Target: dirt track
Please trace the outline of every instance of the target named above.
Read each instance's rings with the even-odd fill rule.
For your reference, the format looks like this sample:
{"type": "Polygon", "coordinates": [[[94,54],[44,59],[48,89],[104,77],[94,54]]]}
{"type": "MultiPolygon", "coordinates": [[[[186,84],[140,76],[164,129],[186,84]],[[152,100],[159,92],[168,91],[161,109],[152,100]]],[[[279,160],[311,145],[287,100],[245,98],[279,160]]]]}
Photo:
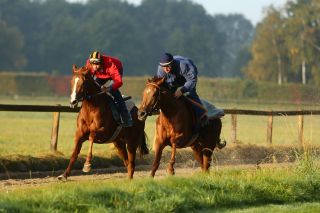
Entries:
{"type": "MultiPolygon", "coordinates": [[[[56,182],[60,182],[56,177],[62,173],[62,171],[56,171],[58,172],[51,173],[45,172],[34,174],[38,178],[27,176],[31,174],[21,173],[12,174],[16,177],[20,176],[20,179],[9,179],[0,181],[0,189],[5,191],[12,190],[18,187],[26,187],[37,186],[56,182]]],[[[94,170],[89,174],[85,174],[81,171],[73,171],[72,176],[68,177],[68,181],[97,180],[102,180],[127,178],[126,172],[124,168],[114,168],[112,169],[98,169],[94,170]]],[[[276,163],[272,164],[261,164],[258,166],[255,164],[231,165],[229,166],[214,166],[211,168],[211,172],[216,172],[223,169],[254,169],[272,167],[285,167],[293,165],[293,163],[276,163]]],[[[201,172],[200,167],[179,167],[179,164],[175,169],[176,176],[188,176],[197,173],[201,172]]],[[[150,166],[139,166],[134,174],[134,178],[141,177],[149,177],[150,171],[150,166]]],[[[157,179],[166,177],[167,175],[164,165],[157,172],[155,178],[157,179]]]]}

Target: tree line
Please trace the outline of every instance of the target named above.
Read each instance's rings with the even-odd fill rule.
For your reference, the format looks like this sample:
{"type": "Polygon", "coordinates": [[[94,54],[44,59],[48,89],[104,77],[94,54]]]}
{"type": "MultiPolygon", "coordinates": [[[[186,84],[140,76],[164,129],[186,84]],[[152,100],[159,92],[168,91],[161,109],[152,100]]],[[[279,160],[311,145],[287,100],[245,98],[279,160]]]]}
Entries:
{"type": "Polygon", "coordinates": [[[201,76],[222,77],[239,77],[247,79],[276,82],[280,85],[287,82],[300,82],[304,84],[310,83],[320,85],[320,62],[319,58],[320,48],[320,3],[316,0],[288,0],[284,6],[277,8],[270,6],[266,9],[264,19],[255,28],[250,21],[239,14],[209,16],[202,6],[189,0],[143,0],[140,5],[136,6],[125,1],[113,0],[89,0],[84,3],[69,3],[64,0],[0,0],[0,71],[18,71],[47,72],[57,74],[70,74],[71,64],[83,65],[91,51],[98,50],[108,55],[116,56],[123,61],[125,69],[125,75],[133,76],[154,74],[160,55],[166,51],[192,58],[197,65],[201,76]]]}
{"type": "Polygon", "coordinates": [[[143,0],[139,6],[132,5],[125,1],[113,0],[89,0],[85,3],[70,3],[63,0],[0,0],[0,71],[19,71],[48,72],[56,74],[70,74],[72,64],[83,65],[88,57],[90,52],[94,50],[99,50],[103,53],[117,57],[123,61],[125,69],[125,75],[154,75],[160,55],[166,51],[192,58],[197,65],[201,76],[242,76],[241,68],[246,65],[250,58],[249,48],[253,38],[254,28],[250,21],[239,14],[210,16],[203,7],[188,0],[143,0]]]}
{"type": "Polygon", "coordinates": [[[319,0],[289,0],[283,7],[277,8],[271,7],[267,8],[266,15],[262,22],[256,27],[256,31],[251,48],[251,52],[252,58],[247,66],[243,69],[247,77],[256,80],[260,80],[277,82],[280,85],[286,82],[300,82],[303,84],[311,83],[316,85],[320,85],[320,5],[319,0]]]}

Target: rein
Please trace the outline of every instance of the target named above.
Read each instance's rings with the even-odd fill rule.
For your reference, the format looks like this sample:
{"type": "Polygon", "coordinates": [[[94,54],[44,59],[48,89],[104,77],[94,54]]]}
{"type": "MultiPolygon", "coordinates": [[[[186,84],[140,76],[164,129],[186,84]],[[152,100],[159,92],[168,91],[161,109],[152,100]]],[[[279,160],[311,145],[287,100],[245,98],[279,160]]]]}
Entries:
{"type": "MultiPolygon", "coordinates": [[[[97,93],[92,95],[88,94],[87,87],[88,89],[88,83],[89,83],[87,79],[86,78],[84,85],[84,91],[82,95],[78,98],[77,97],[76,101],[79,102],[86,100],[92,100],[94,98],[103,94],[105,94],[105,92],[101,91],[97,93]]],[[[99,84],[97,82],[93,81],[98,88],[100,88],[99,84]]],[[[111,94],[106,93],[109,95],[111,94]]]]}

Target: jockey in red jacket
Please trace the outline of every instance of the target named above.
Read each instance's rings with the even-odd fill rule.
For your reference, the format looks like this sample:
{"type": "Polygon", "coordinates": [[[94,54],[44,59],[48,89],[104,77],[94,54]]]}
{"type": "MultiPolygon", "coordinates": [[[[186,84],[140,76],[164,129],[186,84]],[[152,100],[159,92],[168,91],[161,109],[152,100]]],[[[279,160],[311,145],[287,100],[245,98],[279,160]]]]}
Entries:
{"type": "Polygon", "coordinates": [[[89,58],[86,63],[86,66],[89,67],[93,75],[94,79],[101,88],[101,90],[112,95],[118,104],[122,120],[122,126],[129,127],[133,125],[132,117],[128,111],[125,103],[119,90],[123,83],[122,78],[123,69],[121,61],[116,58],[108,56],[102,55],[97,50],[91,53],[89,58]]]}

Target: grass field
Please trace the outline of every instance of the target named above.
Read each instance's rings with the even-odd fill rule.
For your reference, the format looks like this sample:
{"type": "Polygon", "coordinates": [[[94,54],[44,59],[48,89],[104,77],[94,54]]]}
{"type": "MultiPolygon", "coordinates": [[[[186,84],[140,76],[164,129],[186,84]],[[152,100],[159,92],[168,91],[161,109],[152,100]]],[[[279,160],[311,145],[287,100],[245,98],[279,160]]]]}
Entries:
{"type": "MultiPolygon", "coordinates": [[[[26,112],[0,112],[0,133],[0,155],[20,154],[25,155],[40,155],[48,152],[50,140],[52,124],[52,113],[26,112]]],[[[238,134],[237,138],[241,143],[262,144],[266,144],[266,137],[267,117],[255,116],[246,116],[240,115],[238,118],[238,134]]],[[[283,116],[285,117],[274,117],[274,124],[273,141],[274,145],[293,144],[298,144],[297,121],[297,117],[283,116]]],[[[59,151],[66,154],[70,153],[73,146],[73,139],[76,123],[76,113],[61,113],[58,148],[59,151]]],[[[320,116],[305,116],[305,125],[304,129],[305,141],[312,144],[319,144],[320,132],[316,130],[320,123],[320,116]]],[[[3,103],[16,104],[25,104],[54,105],[56,104],[67,105],[68,99],[54,99],[36,98],[33,100],[22,99],[16,100],[2,100],[3,103]]],[[[251,104],[245,105],[239,104],[222,103],[216,106],[223,108],[260,109],[272,109],[277,110],[290,109],[297,109],[293,106],[279,106],[251,104]]],[[[223,124],[222,136],[228,141],[230,138],[230,115],[226,115],[222,120],[223,124]]],[[[155,116],[147,118],[146,131],[151,143],[154,135],[154,124],[155,116]]],[[[96,152],[103,152],[107,150],[106,146],[97,147],[96,152]]]]}
{"type": "Polygon", "coordinates": [[[53,182],[38,184],[37,183],[0,188],[0,212],[291,212],[320,212],[320,176],[318,168],[298,161],[295,166],[265,168],[255,169],[240,169],[230,168],[218,170],[209,174],[190,174],[186,176],[151,179],[147,177],[138,177],[131,181],[121,178],[100,180],[92,179],[64,182],[53,182]]]}
{"type": "MultiPolygon", "coordinates": [[[[101,179],[85,179],[63,183],[54,181],[41,184],[37,183],[31,184],[11,186],[3,184],[0,188],[0,212],[162,212],[296,212],[320,212],[320,182],[319,163],[315,159],[314,155],[307,152],[306,155],[299,156],[293,166],[267,168],[263,166],[255,169],[243,169],[235,167],[226,169],[217,169],[206,175],[197,173],[173,177],[157,177],[153,180],[147,177],[135,176],[133,182],[123,178],[101,179]]],[[[45,156],[51,153],[49,149],[52,124],[52,113],[28,112],[0,112],[0,157],[8,158],[13,155],[45,156]]],[[[238,119],[238,139],[240,144],[266,145],[266,137],[267,117],[240,115],[238,119]]],[[[273,144],[278,145],[297,145],[297,117],[274,117],[274,123],[273,144]]],[[[73,147],[73,138],[76,122],[76,113],[61,113],[58,149],[65,156],[69,157],[73,147]]],[[[255,109],[262,110],[295,110],[298,106],[292,105],[265,105],[254,103],[216,103],[217,107],[224,108],[255,109]]],[[[319,145],[320,132],[316,130],[320,125],[320,116],[305,116],[305,141],[313,145],[319,145]]],[[[15,100],[1,99],[0,103],[12,104],[67,105],[68,101],[66,98],[22,98],[15,100]]],[[[93,156],[110,154],[113,149],[113,145],[94,145],[93,156]]],[[[148,118],[146,125],[146,132],[149,138],[149,148],[153,140],[155,116],[148,118]]],[[[230,140],[230,115],[226,115],[223,119],[223,131],[222,135],[226,140],[230,140]]],[[[86,154],[88,142],[84,144],[81,154],[86,154]]],[[[302,107],[306,109],[316,109],[318,105],[302,107]]]]}
{"type": "MultiPolygon", "coordinates": [[[[13,154],[38,156],[49,153],[52,123],[52,113],[36,112],[0,112],[0,156],[12,155],[13,154]]],[[[267,145],[267,117],[261,116],[252,116],[238,115],[237,138],[239,143],[246,144],[267,145]]],[[[273,136],[273,145],[298,145],[298,137],[297,116],[284,116],[282,117],[274,117],[273,136]]],[[[73,137],[76,126],[76,113],[61,113],[58,143],[58,150],[69,157],[73,147],[73,137]]],[[[218,108],[229,108],[267,110],[297,110],[302,106],[277,104],[270,105],[253,103],[249,104],[239,103],[215,103],[218,108]]],[[[320,124],[320,116],[305,116],[304,127],[304,139],[306,143],[314,145],[320,145],[320,131],[317,131],[320,124]]],[[[68,105],[68,98],[49,98],[21,97],[23,98],[13,99],[4,98],[0,99],[0,103],[11,104],[23,104],[54,105],[59,104],[64,105],[68,105]]],[[[155,115],[147,119],[145,130],[149,139],[149,147],[152,147],[152,143],[154,135],[155,119],[155,115]]],[[[230,142],[231,126],[231,119],[229,114],[222,118],[223,124],[222,137],[230,142]]],[[[94,150],[94,154],[105,154],[113,147],[109,145],[97,145],[94,150]]],[[[312,106],[306,105],[302,109],[320,109],[317,105],[312,106]]],[[[82,153],[86,153],[87,145],[85,142],[82,153]]]]}

